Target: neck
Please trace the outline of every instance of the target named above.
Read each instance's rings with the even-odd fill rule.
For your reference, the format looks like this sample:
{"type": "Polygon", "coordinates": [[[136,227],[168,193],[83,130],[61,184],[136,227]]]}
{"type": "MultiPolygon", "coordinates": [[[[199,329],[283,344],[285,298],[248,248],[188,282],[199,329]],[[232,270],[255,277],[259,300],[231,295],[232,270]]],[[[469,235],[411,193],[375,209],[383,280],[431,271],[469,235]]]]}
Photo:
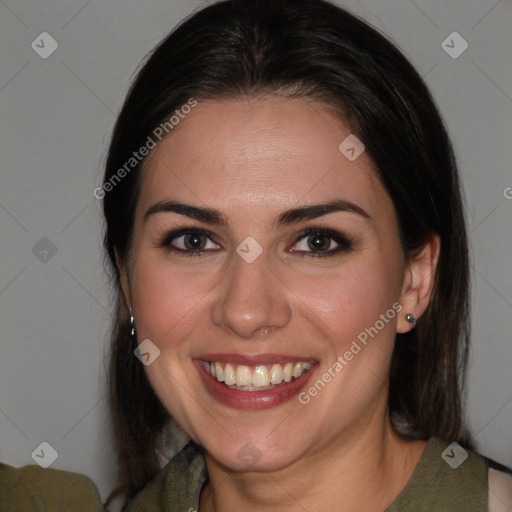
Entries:
{"type": "Polygon", "coordinates": [[[340,512],[360,512],[362,502],[367,512],[382,512],[392,504],[408,483],[424,451],[426,441],[406,441],[395,434],[387,414],[380,428],[370,425],[356,434],[329,444],[302,458],[292,465],[276,472],[235,472],[223,466],[207,454],[206,461],[209,477],[209,483],[201,494],[200,512],[227,512],[248,509],[256,512],[310,510],[336,510],[340,512]]]}

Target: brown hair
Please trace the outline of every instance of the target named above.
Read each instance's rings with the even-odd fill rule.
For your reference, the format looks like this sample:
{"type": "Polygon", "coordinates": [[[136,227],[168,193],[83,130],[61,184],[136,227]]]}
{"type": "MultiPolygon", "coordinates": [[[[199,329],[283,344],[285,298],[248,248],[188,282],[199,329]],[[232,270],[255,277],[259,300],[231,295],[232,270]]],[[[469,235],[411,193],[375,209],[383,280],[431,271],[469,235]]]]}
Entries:
{"type": "MultiPolygon", "coordinates": [[[[232,0],[209,5],[183,22],[160,43],[138,73],[121,110],[112,136],[104,178],[107,183],[148,139],[158,125],[191,98],[233,98],[245,95],[280,93],[293,90],[295,95],[316,99],[335,109],[364,143],[378,175],[392,199],[396,211],[404,254],[412,255],[433,232],[441,236],[441,251],[431,303],[414,331],[397,335],[391,367],[389,405],[395,427],[402,435],[414,438],[438,437],[450,442],[462,438],[462,402],[469,335],[469,271],[466,231],[458,173],[447,132],[428,89],[417,72],[397,48],[373,28],[346,11],[322,0],[232,0]]],[[[117,305],[112,337],[108,384],[119,471],[119,487],[116,492],[131,498],[160,470],[159,451],[169,441],[166,427],[171,419],[151,388],[141,363],[132,355],[137,342],[130,337],[129,314],[121,292],[116,253],[124,264],[129,256],[135,211],[142,174],[142,160],[104,195],[105,247],[112,273],[117,305]]]]}

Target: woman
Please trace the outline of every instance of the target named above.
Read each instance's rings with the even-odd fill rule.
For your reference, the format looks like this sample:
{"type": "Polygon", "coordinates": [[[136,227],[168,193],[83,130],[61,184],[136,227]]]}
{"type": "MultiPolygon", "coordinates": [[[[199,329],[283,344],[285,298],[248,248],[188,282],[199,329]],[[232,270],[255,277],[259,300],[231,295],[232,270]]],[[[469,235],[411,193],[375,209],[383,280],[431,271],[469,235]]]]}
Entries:
{"type": "MultiPolygon", "coordinates": [[[[401,53],[379,33],[343,10],[321,0],[231,1],[210,5],[183,23],[155,50],[137,76],[119,116],[110,147],[103,186],[94,192],[103,198],[106,223],[105,244],[118,294],[117,319],[113,330],[110,386],[120,483],[117,493],[126,499],[125,511],[335,510],[344,511],[510,510],[511,478],[503,468],[472,451],[463,426],[462,395],[468,344],[468,263],[466,234],[458,174],[447,133],[425,84],[401,53]],[[191,440],[169,463],[164,458],[172,420],[191,440]]],[[[32,467],[17,469],[3,466],[5,510],[65,510],[102,510],[101,504],[91,481],[77,475],[32,467]]]]}

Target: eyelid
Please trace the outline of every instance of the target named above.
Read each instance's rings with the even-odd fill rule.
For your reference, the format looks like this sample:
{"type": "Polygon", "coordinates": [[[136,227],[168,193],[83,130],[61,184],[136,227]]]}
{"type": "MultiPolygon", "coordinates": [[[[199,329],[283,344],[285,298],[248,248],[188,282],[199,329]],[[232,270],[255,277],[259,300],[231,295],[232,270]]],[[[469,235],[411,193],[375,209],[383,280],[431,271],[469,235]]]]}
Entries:
{"type": "Polygon", "coordinates": [[[309,228],[302,231],[299,236],[294,238],[293,246],[297,244],[306,238],[313,237],[318,235],[325,236],[335,242],[339,246],[328,251],[287,251],[291,252],[303,253],[306,257],[324,257],[333,256],[343,251],[348,251],[352,250],[353,244],[351,237],[338,231],[329,228],[325,226],[309,228]]]}
{"type": "MultiPolygon", "coordinates": [[[[292,236],[293,246],[306,238],[318,235],[325,236],[329,238],[339,245],[335,248],[328,251],[305,251],[301,250],[297,251],[287,249],[287,252],[301,254],[305,257],[324,257],[333,256],[341,252],[352,250],[353,241],[349,236],[341,232],[331,229],[324,225],[318,225],[320,226],[307,228],[292,236]]],[[[181,249],[171,244],[173,241],[188,234],[196,234],[205,236],[214,243],[221,246],[215,234],[202,228],[190,226],[192,227],[177,228],[166,232],[159,239],[157,246],[177,254],[185,256],[200,256],[210,252],[217,252],[219,249],[207,249],[191,250],[181,249]]]]}
{"type": "Polygon", "coordinates": [[[197,254],[198,253],[213,251],[211,249],[207,250],[186,250],[178,248],[172,245],[173,241],[188,234],[196,234],[205,236],[217,245],[221,245],[216,240],[217,237],[209,231],[198,227],[187,227],[183,228],[178,228],[165,232],[158,242],[158,247],[166,248],[177,252],[197,254]]]}

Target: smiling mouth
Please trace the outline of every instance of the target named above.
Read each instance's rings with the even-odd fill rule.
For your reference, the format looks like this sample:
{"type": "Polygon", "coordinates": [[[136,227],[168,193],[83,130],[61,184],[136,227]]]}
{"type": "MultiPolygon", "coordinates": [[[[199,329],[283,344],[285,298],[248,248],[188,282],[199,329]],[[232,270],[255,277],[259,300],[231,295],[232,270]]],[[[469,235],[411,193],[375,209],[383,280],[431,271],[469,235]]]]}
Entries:
{"type": "Polygon", "coordinates": [[[221,362],[200,360],[207,374],[218,382],[225,384],[229,388],[244,391],[262,391],[272,389],[284,383],[288,383],[302,376],[313,366],[314,362],[277,363],[270,365],[259,365],[251,366],[221,362]]]}

